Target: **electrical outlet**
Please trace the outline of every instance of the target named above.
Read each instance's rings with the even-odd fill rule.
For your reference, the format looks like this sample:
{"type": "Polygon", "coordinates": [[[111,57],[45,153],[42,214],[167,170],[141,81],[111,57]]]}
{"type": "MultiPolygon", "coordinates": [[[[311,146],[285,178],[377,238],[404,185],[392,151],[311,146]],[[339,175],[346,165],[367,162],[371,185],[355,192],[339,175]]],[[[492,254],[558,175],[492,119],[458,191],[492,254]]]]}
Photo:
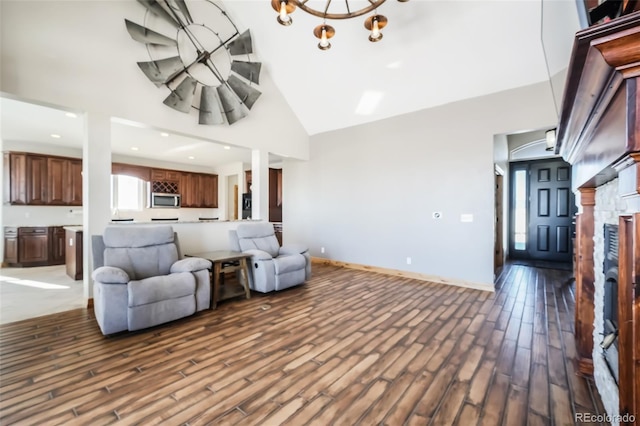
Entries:
{"type": "Polygon", "coordinates": [[[406,263],[409,265],[411,265],[412,261],[411,257],[407,257],[406,259],[406,263]]]}
{"type": "Polygon", "coordinates": [[[321,251],[320,249],[321,253],[325,253],[325,248],[323,247],[321,247],[321,251]]]}

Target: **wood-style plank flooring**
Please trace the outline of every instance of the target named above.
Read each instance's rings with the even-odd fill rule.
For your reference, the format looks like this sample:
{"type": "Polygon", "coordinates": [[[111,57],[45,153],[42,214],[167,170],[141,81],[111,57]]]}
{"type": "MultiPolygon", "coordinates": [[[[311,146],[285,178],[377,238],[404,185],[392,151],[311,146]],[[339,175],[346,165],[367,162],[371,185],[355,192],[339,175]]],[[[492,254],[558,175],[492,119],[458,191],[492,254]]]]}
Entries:
{"type": "Polygon", "coordinates": [[[109,424],[348,425],[573,425],[575,413],[604,413],[592,382],[576,375],[573,330],[574,297],[570,286],[563,285],[570,273],[517,265],[506,266],[498,279],[496,294],[314,263],[313,278],[305,285],[278,293],[222,302],[216,309],[144,331],[102,337],[90,311],[80,309],[0,326],[0,425],[109,424]]]}

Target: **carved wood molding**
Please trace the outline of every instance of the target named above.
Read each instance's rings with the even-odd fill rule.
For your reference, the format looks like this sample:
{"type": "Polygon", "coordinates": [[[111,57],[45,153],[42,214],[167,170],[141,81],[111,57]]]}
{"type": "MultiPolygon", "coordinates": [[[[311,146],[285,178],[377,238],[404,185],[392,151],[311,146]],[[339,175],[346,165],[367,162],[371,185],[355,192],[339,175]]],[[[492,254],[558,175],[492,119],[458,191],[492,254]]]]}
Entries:
{"type": "Polygon", "coordinates": [[[596,25],[576,33],[571,60],[569,66],[563,104],[560,119],[556,152],[560,153],[572,165],[579,159],[590,141],[594,130],[602,118],[609,104],[626,78],[634,77],[634,69],[640,66],[637,52],[628,51],[636,47],[640,51],[640,45],[637,39],[640,26],[640,12],[635,12],[604,24],[596,25]],[[633,45],[628,48],[622,45],[629,42],[633,45]],[[607,58],[613,65],[608,63],[607,58]]]}
{"type": "Polygon", "coordinates": [[[636,27],[625,30],[595,40],[591,43],[593,47],[599,50],[607,64],[617,71],[621,72],[624,78],[634,77],[640,75],[640,27],[636,27]]]}
{"type": "Polygon", "coordinates": [[[619,179],[618,183],[619,193],[622,198],[636,197],[640,195],[640,152],[634,152],[636,153],[631,153],[612,166],[618,174],[619,179]]]}

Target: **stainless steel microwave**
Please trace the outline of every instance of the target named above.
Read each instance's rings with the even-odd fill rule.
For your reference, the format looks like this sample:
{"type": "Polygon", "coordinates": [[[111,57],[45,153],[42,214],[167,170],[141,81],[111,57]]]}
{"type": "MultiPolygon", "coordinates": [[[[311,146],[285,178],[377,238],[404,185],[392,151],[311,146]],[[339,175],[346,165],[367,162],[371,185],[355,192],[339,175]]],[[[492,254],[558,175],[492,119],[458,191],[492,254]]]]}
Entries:
{"type": "Polygon", "coordinates": [[[155,193],[151,193],[150,206],[152,208],[180,208],[181,204],[181,195],[179,194],[155,193]]]}

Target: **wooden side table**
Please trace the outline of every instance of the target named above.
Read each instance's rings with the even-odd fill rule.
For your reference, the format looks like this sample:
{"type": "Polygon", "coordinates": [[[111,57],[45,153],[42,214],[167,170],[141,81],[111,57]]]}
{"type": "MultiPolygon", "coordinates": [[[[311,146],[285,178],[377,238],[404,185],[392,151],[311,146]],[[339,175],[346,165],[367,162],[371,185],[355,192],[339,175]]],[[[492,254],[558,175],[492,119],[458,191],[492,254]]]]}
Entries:
{"type": "Polygon", "coordinates": [[[218,302],[224,300],[243,295],[248,299],[250,298],[249,277],[248,260],[252,255],[236,251],[222,250],[217,251],[203,252],[199,253],[185,254],[186,257],[199,257],[212,261],[211,288],[211,309],[215,309],[218,302]],[[237,272],[239,286],[222,285],[221,280],[222,274],[228,272],[237,272]]]}

